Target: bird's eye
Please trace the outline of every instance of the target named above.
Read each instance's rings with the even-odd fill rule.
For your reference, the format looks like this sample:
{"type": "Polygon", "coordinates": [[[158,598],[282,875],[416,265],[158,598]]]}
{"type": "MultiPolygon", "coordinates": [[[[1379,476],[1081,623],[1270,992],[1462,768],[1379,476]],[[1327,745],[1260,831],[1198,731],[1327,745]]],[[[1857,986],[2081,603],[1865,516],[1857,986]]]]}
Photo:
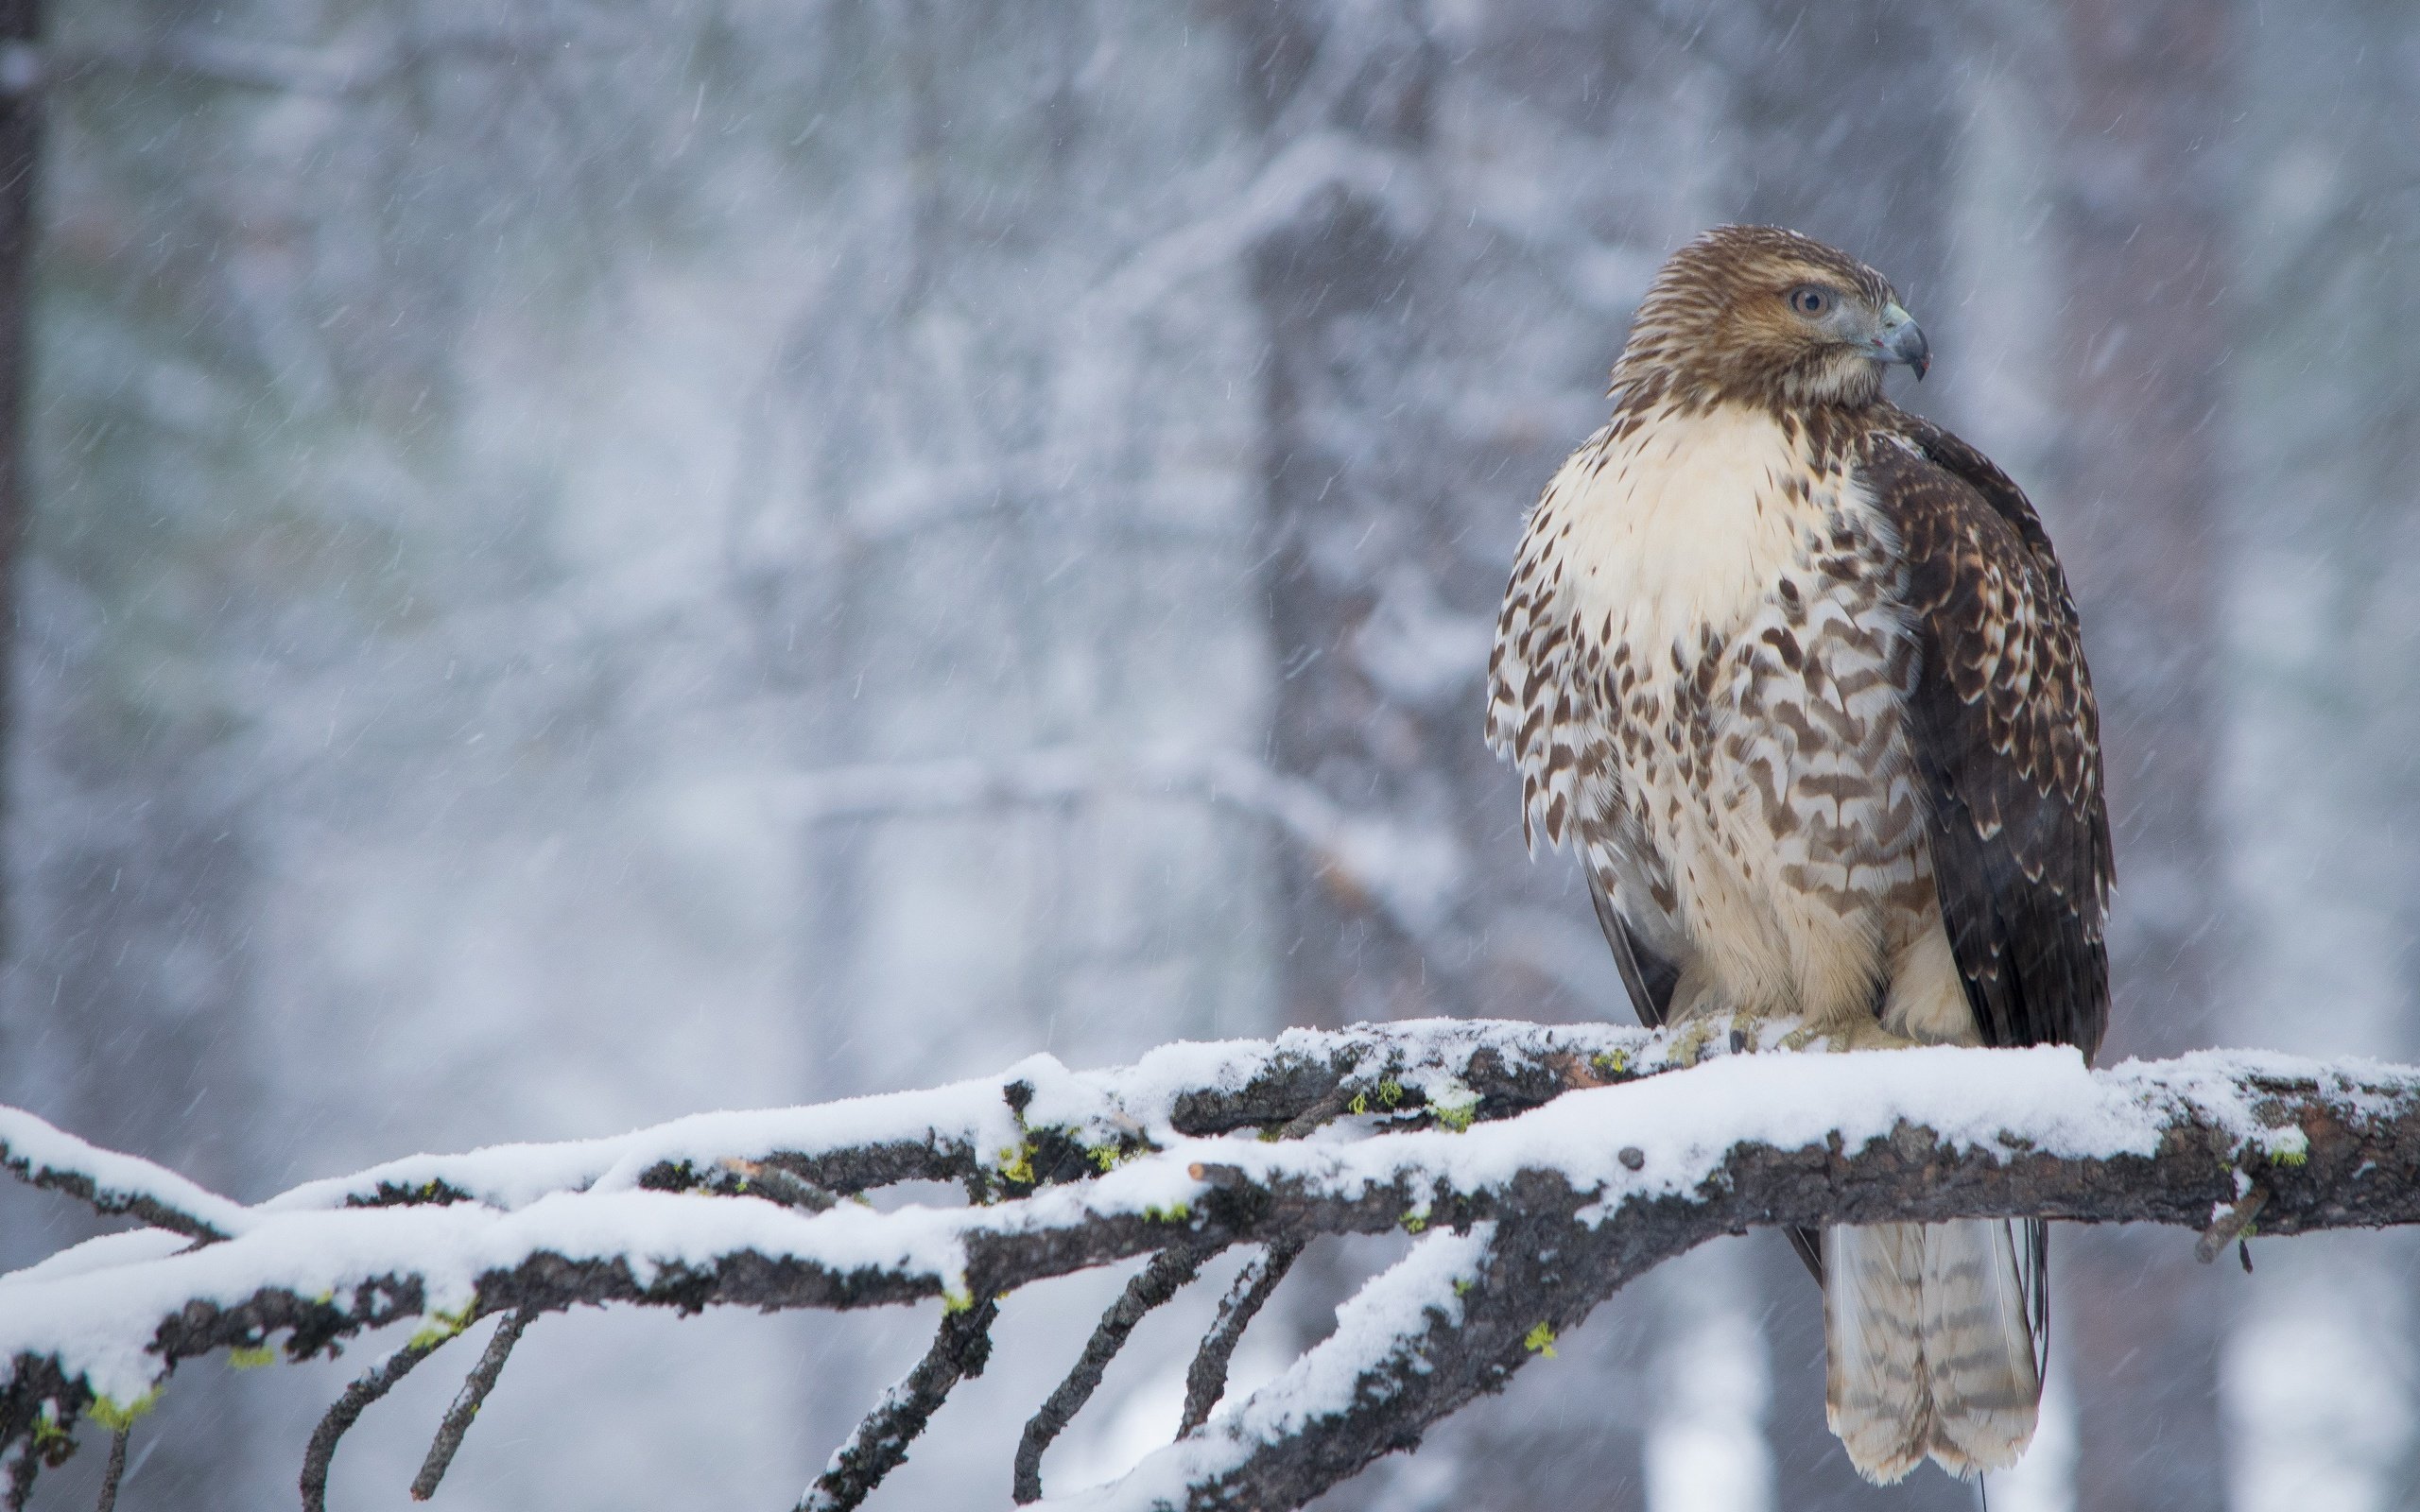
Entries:
{"type": "Polygon", "coordinates": [[[1789,301],[1793,310],[1805,316],[1819,316],[1830,307],[1831,299],[1826,290],[1812,286],[1802,286],[1789,293],[1789,301]]]}

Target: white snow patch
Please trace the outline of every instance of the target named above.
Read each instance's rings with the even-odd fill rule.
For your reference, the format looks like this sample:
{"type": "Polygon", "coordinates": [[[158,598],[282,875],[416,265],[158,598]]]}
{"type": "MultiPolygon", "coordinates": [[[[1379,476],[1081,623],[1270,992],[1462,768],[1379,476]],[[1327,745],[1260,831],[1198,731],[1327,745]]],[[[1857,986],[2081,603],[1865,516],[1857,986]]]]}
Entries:
{"type": "Polygon", "coordinates": [[[1285,1438],[1319,1418],[1340,1414],[1353,1406],[1360,1377],[1409,1344],[1405,1335],[1426,1311],[1436,1310],[1452,1328],[1463,1317],[1457,1283],[1477,1278],[1495,1227],[1479,1223],[1465,1235],[1441,1231],[1425,1236],[1400,1263],[1373,1280],[1338,1310],[1337,1330],[1282,1374],[1232,1409],[1214,1416],[1198,1434],[1154,1452],[1116,1484],[1048,1501],[1042,1505],[1098,1512],[1183,1503],[1185,1489],[1242,1464],[1256,1446],[1285,1438]]]}
{"type": "Polygon", "coordinates": [[[28,1180],[49,1172],[77,1172],[92,1177],[103,1198],[151,1197],[229,1234],[240,1230],[249,1219],[246,1208],[153,1162],[94,1145],[53,1125],[31,1112],[0,1105],[0,1155],[10,1166],[24,1165],[28,1180]]]}
{"type": "MultiPolygon", "coordinates": [[[[420,1276],[431,1309],[458,1309],[482,1273],[513,1268],[536,1254],[627,1262],[643,1283],[667,1263],[704,1269],[743,1251],[845,1273],[878,1269],[960,1292],[969,1236],[1070,1231],[1104,1215],[1153,1214],[1173,1224],[1205,1193],[1191,1167],[1216,1163],[1343,1201],[1401,1182],[1411,1198],[1499,1189],[1524,1170],[1554,1172],[1610,1218],[1633,1199],[1695,1192],[1742,1141],[1793,1149],[1839,1136],[1852,1151],[1907,1123],[1930,1127],[1952,1148],[2031,1148],[2070,1158],[2148,1153],[2184,1104],[2229,1133],[2241,1150],[2290,1151],[2295,1142],[2256,1118],[2242,1078],[2318,1077],[2326,1094],[2353,1101],[2383,1096],[2396,1074],[2265,1055],[2208,1054],[2091,1074],[2070,1048],[1992,1051],[1942,1047],[1860,1055],[1725,1054],[1688,1071],[1569,1093],[1518,1117],[1478,1126],[1375,1135],[1374,1116],[1303,1142],[1178,1138],[1169,1119],[1185,1091],[1237,1088],[1285,1055],[1323,1059],[1356,1036],[1299,1032],[1270,1042],[1168,1046],[1127,1071],[1075,1074],[1046,1057],[1021,1062],[1004,1076],[812,1108],[699,1115],[614,1139],[497,1147],[455,1157],[412,1157],[243,1209],[147,1163],[97,1150],[13,1111],[5,1126],[19,1154],[95,1171],[113,1189],[152,1191],[235,1234],[205,1247],[142,1233],[89,1243],[0,1280],[0,1355],[52,1355],[113,1399],[139,1398],[162,1373],[150,1348],[160,1320],[196,1299],[232,1306],[268,1287],[305,1296],[344,1295],[380,1278],[420,1276]],[[636,1177],[654,1162],[820,1152],[891,1141],[950,1141],[991,1160],[1045,1123],[1109,1136],[1141,1130],[1162,1147],[1099,1177],[986,1207],[906,1205],[886,1213],[850,1204],[811,1217],[761,1201],[636,1190],[636,1177]],[[478,1202],[346,1209],[345,1198],[441,1179],[475,1194],[478,1202]],[[1023,1128],[1001,1094],[1011,1079],[1033,1087],[1023,1128]]],[[[1432,1233],[1412,1257],[1352,1302],[1339,1336],[1245,1403],[1228,1429],[1183,1451],[1197,1455],[1319,1410],[1373,1347],[1426,1305],[1456,1306],[1434,1283],[1476,1241],[1432,1233]]],[[[1662,1050],[1640,1035],[1438,1022],[1402,1026],[1359,1074],[1424,1086],[1442,1101],[1477,1043],[1495,1043],[1508,1059],[1597,1044],[1645,1061],[1662,1050]]]]}

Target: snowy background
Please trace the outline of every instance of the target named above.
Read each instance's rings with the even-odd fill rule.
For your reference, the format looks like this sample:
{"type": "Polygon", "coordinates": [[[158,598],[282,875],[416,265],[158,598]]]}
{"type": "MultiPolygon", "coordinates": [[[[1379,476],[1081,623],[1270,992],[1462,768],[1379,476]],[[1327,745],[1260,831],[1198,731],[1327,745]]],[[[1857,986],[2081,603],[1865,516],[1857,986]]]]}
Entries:
{"type": "MultiPolygon", "coordinates": [[[[54,6],[32,414],[36,494],[15,662],[0,1097],[247,1198],[411,1151],[602,1134],[683,1113],[932,1085],[1044,1051],[1095,1067],[1171,1040],[1434,1013],[1626,1018],[1612,967],[1565,864],[1524,857],[1512,786],[1477,739],[1485,642],[1523,509],[1589,428],[1632,305],[1665,251],[1712,222],[1773,219],[1841,243],[1893,276],[1938,354],[1931,382],[1893,393],[1976,440],[2031,489],[2077,580],[2106,711],[2120,865],[2116,1057],[2220,1044],[2420,1056],[2420,13],[2388,0],[1601,5],[1572,0],[1167,0],[1167,4],[562,0],[80,0],[54,6]]],[[[2360,1512],[2420,1501],[2414,1248],[2393,1235],[2256,1245],[2259,1275],[2196,1266],[2180,1233],[2065,1232],[2047,1426],[1994,1508],[2360,1512]]],[[[1340,1508],[1965,1509],[1974,1493],[1928,1471],[1893,1493],[1862,1487],[1823,1428],[1816,1294],[1776,1236],[1698,1252],[1611,1303],[1514,1387],[1323,1503],[1340,1508]]],[[[570,1316],[533,1327],[441,1496],[458,1508],[782,1508],[927,1337],[930,1316],[570,1316]]],[[[302,1441],[361,1352],[336,1366],[182,1371],[137,1445],[128,1508],[290,1505],[302,1441]]],[[[997,1350],[873,1504],[1005,1506],[1010,1448],[1120,1277],[1052,1282],[1004,1311],[997,1350]]],[[[1173,1431],[1184,1356],[1235,1260],[1148,1326],[1045,1468],[1058,1489],[1115,1472],[1173,1431]]],[[[334,1504],[397,1508],[453,1380],[417,1375],[346,1441],[334,1504]]],[[[1395,1245],[1315,1249],[1237,1362],[1247,1385],[1331,1327],[1335,1301],[1395,1245]]],[[[0,1263],[19,1263],[83,1231],[65,1201],[0,1191],[0,1263]]]]}

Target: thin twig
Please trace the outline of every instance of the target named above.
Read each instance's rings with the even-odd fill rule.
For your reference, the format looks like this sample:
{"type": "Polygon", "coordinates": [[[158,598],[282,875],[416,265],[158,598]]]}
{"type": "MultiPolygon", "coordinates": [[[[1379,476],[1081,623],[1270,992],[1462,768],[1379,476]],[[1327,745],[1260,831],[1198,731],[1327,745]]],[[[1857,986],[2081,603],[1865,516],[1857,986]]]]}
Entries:
{"type": "Polygon", "coordinates": [[[385,39],[373,43],[317,47],[228,38],[191,27],[147,40],[112,43],[64,53],[53,76],[61,84],[130,73],[321,98],[356,97],[383,88],[414,67],[455,57],[486,58],[508,64],[572,43],[560,28],[514,32],[462,29],[385,39]]]}
{"type": "Polygon", "coordinates": [[[28,1503],[35,1479],[40,1469],[39,1452],[34,1440],[28,1438],[20,1445],[17,1456],[9,1462],[6,1504],[7,1512],[23,1512],[28,1503]]]}
{"type": "Polygon", "coordinates": [[[334,1453],[338,1442],[368,1407],[383,1397],[420,1363],[454,1336],[450,1333],[438,1333],[409,1342],[351,1384],[320,1420],[306,1447],[300,1485],[304,1512],[324,1512],[326,1486],[334,1453]]]}
{"type": "Polygon", "coordinates": [[[85,1203],[102,1216],[131,1215],[147,1224],[209,1244],[224,1239],[246,1216],[241,1206],[163,1166],[92,1144],[21,1108],[0,1108],[0,1166],[37,1189],[61,1192],[85,1203]]]}
{"type": "Polygon", "coordinates": [[[448,1412],[410,1489],[412,1500],[424,1502],[432,1498],[482,1404],[497,1382],[519,1337],[537,1314],[535,1309],[522,1308],[508,1314],[492,1336],[478,1363],[470,1373],[448,1412]]]}
{"type": "Polygon", "coordinates": [[[1021,1504],[1039,1500],[1042,1494],[1040,1465],[1045,1451],[1096,1391],[1104,1372],[1141,1319],[1193,1280],[1202,1263],[1221,1246],[1175,1246],[1157,1254],[1104,1314],[1074,1367],[1027,1424],[1014,1459],[1012,1498],[1021,1504]]]}
{"type": "Polygon", "coordinates": [[[1280,1140],[1300,1140],[1344,1112],[1351,1105],[1351,1096],[1345,1088],[1341,1085],[1285,1125],[1275,1137],[1280,1140]]]}
{"type": "MultiPolygon", "coordinates": [[[[1224,1393],[1229,1365],[1246,1329],[1283,1280],[1305,1246],[1299,1240],[1279,1240],[1268,1246],[1241,1269],[1220,1305],[1219,1314],[1188,1368],[1186,1399],[1178,1435],[1180,1438],[1201,1425],[1224,1393]]],[[[1305,1137],[1351,1106],[1342,1084],[1282,1127],[1277,1139],[1296,1140],[1305,1137]]]]}
{"type": "Polygon", "coordinates": [[[858,1505],[907,1455],[908,1449],[960,1378],[978,1377],[988,1360],[991,1345],[989,1331],[997,1314],[997,1298],[987,1297],[968,1309],[945,1314],[929,1351],[901,1383],[890,1389],[800,1502],[797,1512],[848,1512],[858,1505]]]}
{"type": "Polygon", "coordinates": [[[2211,1263],[2229,1245],[2249,1232],[2271,1194],[2267,1186],[2256,1183],[2229,1209],[2207,1228],[2196,1243],[2195,1257],[2204,1264],[2211,1263]]]}
{"type": "Polygon", "coordinates": [[[96,1505],[96,1512],[114,1512],[119,1489],[125,1470],[130,1433],[130,1428],[120,1428],[113,1435],[96,1505]]]}
{"type": "Polygon", "coordinates": [[[1305,1246],[1300,1240],[1282,1240],[1269,1246],[1243,1267],[1221,1303],[1217,1320],[1201,1343],[1187,1374],[1186,1397],[1178,1435],[1180,1438],[1203,1424],[1225,1391],[1230,1362],[1247,1328],[1282,1281],[1305,1246]]]}
{"type": "Polygon", "coordinates": [[[736,1192],[764,1198],[783,1206],[812,1213],[830,1210],[839,1202],[836,1194],[778,1165],[766,1161],[729,1158],[718,1162],[723,1169],[738,1177],[736,1192]]]}

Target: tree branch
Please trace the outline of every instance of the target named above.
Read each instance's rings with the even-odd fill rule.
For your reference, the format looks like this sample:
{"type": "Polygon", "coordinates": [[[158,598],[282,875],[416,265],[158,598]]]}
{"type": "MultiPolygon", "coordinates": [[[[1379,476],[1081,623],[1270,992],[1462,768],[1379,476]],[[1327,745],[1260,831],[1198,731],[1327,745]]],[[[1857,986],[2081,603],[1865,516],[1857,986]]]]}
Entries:
{"type": "Polygon", "coordinates": [[[82,1201],[105,1216],[132,1215],[150,1225],[206,1243],[223,1239],[246,1226],[246,1209],[173,1172],[138,1158],[103,1149],[60,1130],[32,1113],[0,1106],[0,1166],[37,1188],[62,1192],[82,1201]]]}
{"type": "Polygon", "coordinates": [[[847,1512],[858,1505],[907,1455],[908,1449],[961,1378],[979,1376],[990,1357],[990,1330],[998,1313],[996,1298],[987,1297],[970,1307],[948,1309],[926,1355],[868,1417],[798,1504],[798,1512],[847,1512]]]}
{"type": "Polygon", "coordinates": [[[335,1452],[340,1440],[369,1406],[382,1399],[418,1365],[453,1337],[452,1331],[426,1330],[389,1355],[380,1365],[355,1380],[324,1415],[306,1446],[300,1481],[301,1495],[304,1512],[325,1512],[326,1486],[335,1452]]]}
{"type": "Polygon", "coordinates": [[[122,1427],[112,1434],[109,1455],[105,1465],[103,1481],[96,1502],[96,1512],[113,1512],[126,1468],[127,1453],[130,1429],[122,1427]]]}
{"type": "Polygon", "coordinates": [[[1292,1030],[1270,1040],[1167,1046],[1131,1067],[1078,1074],[1040,1056],[995,1077],[804,1108],[698,1115],[613,1138],[401,1159],[346,1177],[306,1183],[260,1206],[271,1211],[475,1202],[510,1211],[560,1192],[740,1190],[724,1177],[769,1164],[829,1194],[849,1195],[911,1180],[957,1181],[1013,1191],[1026,1184],[1002,1176],[1001,1151],[1036,1142],[1047,1174],[1087,1177],[1098,1171],[1086,1147],[1115,1146],[1154,1124],[1184,1136],[1206,1137],[1289,1123],[1342,1094],[1339,1111],[1357,1094],[1380,1112],[1424,1107],[1433,1087],[1448,1097],[1475,1093],[1477,1120],[1505,1118],[1573,1089],[1600,1086],[1671,1068],[1663,1041],[1642,1030],[1608,1025],[1547,1026],[1496,1022],[1428,1021],[1333,1031],[1292,1030]]]}
{"type": "Polygon", "coordinates": [[[188,26],[61,53],[51,70],[56,82],[65,84],[131,73],[234,88],[329,98],[358,97],[382,90],[413,69],[480,59],[507,68],[554,57],[576,44],[593,52],[600,46],[591,28],[553,26],[507,28],[489,26],[430,27],[407,35],[373,26],[356,28],[340,41],[320,46],[238,37],[215,27],[188,26]]]}
{"type": "Polygon", "coordinates": [[[409,1489],[412,1500],[423,1502],[432,1499],[464,1436],[499,1378],[521,1336],[536,1314],[528,1310],[516,1310],[504,1317],[449,1410],[409,1489]]]}
{"type": "Polygon", "coordinates": [[[1083,1407],[1098,1387],[1106,1369],[1142,1319],[1189,1283],[1214,1250],[1182,1243],[1161,1251],[1130,1283],[1103,1315],[1073,1368],[1026,1425],[1012,1466],[1012,1499],[1020,1504],[1036,1502],[1042,1497],[1041,1459],[1050,1444],[1083,1407]]]}
{"type": "Polygon", "coordinates": [[[1220,1305],[1216,1324],[1202,1341],[1187,1374],[1187,1393],[1178,1431],[1181,1438],[1204,1424],[1226,1390],[1228,1367],[1244,1333],[1288,1272],[1305,1246],[1301,1240],[1279,1240],[1267,1246],[1239,1272],[1220,1305]]]}
{"type": "MultiPolygon", "coordinates": [[[[404,1317],[604,1304],[851,1308],[945,1297],[942,1337],[827,1473],[831,1506],[874,1484],[957,1379],[981,1363],[977,1334],[997,1297],[1027,1283],[1154,1252],[1163,1280],[1185,1268],[1176,1255],[1248,1242],[1282,1254],[1315,1236],[1404,1228],[1425,1235],[1411,1258],[1348,1306],[1357,1322],[1217,1419],[1205,1419],[1236,1334],[1273,1274],[1240,1285],[1193,1372],[1184,1435],[1088,1506],[1298,1504],[1505,1380],[1616,1288],[1697,1243],[1752,1227],[2016,1216],[2167,1223],[2210,1232],[2258,1190],[2263,1233],[2420,1222],[2420,1071],[2216,1054],[2088,1073],[2072,1051],[1914,1050],[1858,1055],[1726,1053],[1682,1071],[1662,1040],[1622,1030],[1432,1022],[1165,1050],[1124,1069],[1077,1074],[1039,1057],[1000,1077],[900,1097],[681,1122],[613,1140],[420,1158],[237,1210],[228,1238],[204,1249],[164,1247],[157,1234],[105,1235],[0,1280],[0,1452],[60,1453],[85,1415],[116,1421],[182,1361],[219,1348],[259,1349],[276,1335],[296,1359],[404,1317]],[[966,1206],[830,1207],[743,1200],[729,1161],[769,1163],[829,1193],[937,1165],[961,1173],[966,1206]]],[[[374,1400],[375,1375],[346,1395],[374,1400]]]]}

